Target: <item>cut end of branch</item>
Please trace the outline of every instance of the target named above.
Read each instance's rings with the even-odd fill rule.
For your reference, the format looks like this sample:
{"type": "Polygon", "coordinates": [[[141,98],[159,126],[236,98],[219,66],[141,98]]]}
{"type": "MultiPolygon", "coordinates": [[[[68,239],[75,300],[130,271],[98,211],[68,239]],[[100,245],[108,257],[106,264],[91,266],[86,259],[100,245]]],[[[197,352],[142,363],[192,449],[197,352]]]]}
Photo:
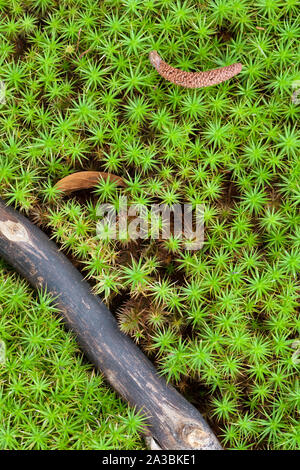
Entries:
{"type": "Polygon", "coordinates": [[[9,240],[17,243],[21,242],[25,243],[29,241],[29,237],[27,231],[23,225],[18,222],[15,222],[11,220],[1,221],[0,219],[0,232],[9,240]]]}
{"type": "Polygon", "coordinates": [[[185,425],[182,431],[182,437],[184,442],[186,442],[189,447],[188,448],[200,450],[221,450],[222,448],[214,434],[205,431],[199,427],[192,425],[185,425]]]}

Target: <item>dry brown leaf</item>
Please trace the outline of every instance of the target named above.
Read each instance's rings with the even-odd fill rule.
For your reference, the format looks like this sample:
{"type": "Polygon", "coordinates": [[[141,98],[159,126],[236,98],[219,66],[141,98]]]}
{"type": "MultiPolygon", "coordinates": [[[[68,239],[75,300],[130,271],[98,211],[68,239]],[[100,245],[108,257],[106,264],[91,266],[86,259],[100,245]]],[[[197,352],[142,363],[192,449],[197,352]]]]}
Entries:
{"type": "Polygon", "coordinates": [[[79,190],[92,188],[92,187],[96,186],[100,178],[107,180],[108,178],[117,184],[117,186],[125,187],[125,183],[123,179],[116,175],[110,173],[95,171],[83,171],[71,174],[58,181],[55,186],[60,190],[64,192],[68,193],[79,190]]]}

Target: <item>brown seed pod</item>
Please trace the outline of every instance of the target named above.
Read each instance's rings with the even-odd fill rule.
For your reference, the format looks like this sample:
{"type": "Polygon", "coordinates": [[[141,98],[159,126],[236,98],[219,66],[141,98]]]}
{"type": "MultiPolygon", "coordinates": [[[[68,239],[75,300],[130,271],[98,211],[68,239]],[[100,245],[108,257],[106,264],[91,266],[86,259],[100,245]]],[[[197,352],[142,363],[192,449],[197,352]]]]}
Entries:
{"type": "Polygon", "coordinates": [[[156,51],[150,51],[149,58],[151,63],[162,77],[175,84],[188,88],[196,88],[205,87],[218,84],[227,80],[240,73],[243,64],[237,63],[216,69],[210,70],[203,72],[187,72],[173,67],[164,62],[156,51]]]}
{"type": "Polygon", "coordinates": [[[64,192],[68,193],[79,190],[84,189],[88,189],[96,186],[98,182],[101,177],[106,180],[109,178],[111,181],[115,182],[118,186],[125,187],[125,183],[123,179],[116,175],[110,173],[95,171],[83,171],[81,172],[77,172],[69,175],[60,180],[55,184],[56,188],[64,192]]]}

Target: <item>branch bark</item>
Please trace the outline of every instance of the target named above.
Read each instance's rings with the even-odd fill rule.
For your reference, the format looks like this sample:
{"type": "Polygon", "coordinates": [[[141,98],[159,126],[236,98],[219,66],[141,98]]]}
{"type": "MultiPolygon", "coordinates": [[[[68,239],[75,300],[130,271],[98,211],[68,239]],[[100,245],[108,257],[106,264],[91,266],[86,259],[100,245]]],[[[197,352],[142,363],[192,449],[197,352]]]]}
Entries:
{"type": "Polygon", "coordinates": [[[114,317],[98,297],[92,294],[90,287],[77,270],[44,233],[18,212],[8,207],[0,199],[0,255],[36,288],[45,288],[56,298],[55,302],[61,312],[66,324],[75,334],[83,350],[91,361],[105,376],[114,389],[133,406],[147,415],[146,437],[152,448],[179,450],[187,449],[212,450],[222,449],[219,442],[199,412],[182,396],[162,378],[158,376],[154,366],[131,340],[120,332],[114,317]]]}

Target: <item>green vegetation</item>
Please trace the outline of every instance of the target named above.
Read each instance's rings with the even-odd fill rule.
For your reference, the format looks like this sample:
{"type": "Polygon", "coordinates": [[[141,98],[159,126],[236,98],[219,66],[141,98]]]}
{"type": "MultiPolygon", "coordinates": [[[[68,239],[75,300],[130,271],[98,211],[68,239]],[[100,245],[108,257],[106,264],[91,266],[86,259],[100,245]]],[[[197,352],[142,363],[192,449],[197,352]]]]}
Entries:
{"type": "Polygon", "coordinates": [[[127,406],[105,384],[103,379],[83,358],[75,339],[63,329],[61,322],[54,314],[57,310],[50,304],[51,297],[43,292],[35,296],[25,283],[2,266],[0,281],[0,299],[1,305],[0,328],[0,338],[7,347],[6,360],[0,354],[0,449],[62,449],[140,449],[141,443],[138,433],[143,423],[143,419],[127,406]]]}
{"type": "MultiPolygon", "coordinates": [[[[0,0],[0,78],[6,85],[6,103],[0,105],[0,196],[46,230],[87,276],[95,290],[116,313],[122,330],[133,337],[162,373],[203,412],[227,449],[300,449],[298,368],[293,345],[299,339],[298,294],[300,215],[300,140],[297,128],[300,105],[292,101],[293,85],[300,77],[297,67],[300,31],[297,0],[219,0],[198,2],[175,0],[60,0],[0,0]],[[187,251],[175,237],[157,242],[149,240],[98,241],[95,234],[97,205],[107,201],[117,205],[121,193],[131,201],[149,205],[154,202],[204,204],[205,244],[199,252],[187,251]],[[211,88],[187,90],[165,82],[149,64],[148,53],[154,48],[172,65],[190,71],[206,70],[241,61],[244,70],[232,80],[211,88]],[[95,190],[64,197],[55,187],[55,182],[74,171],[91,169],[111,172],[125,178],[126,189],[101,180],[95,190]]],[[[137,434],[142,421],[107,388],[100,377],[83,360],[74,341],[60,325],[45,294],[37,295],[2,263],[0,283],[0,339],[6,343],[6,361],[0,364],[0,448],[45,449],[123,449],[142,448],[137,434]]]]}

